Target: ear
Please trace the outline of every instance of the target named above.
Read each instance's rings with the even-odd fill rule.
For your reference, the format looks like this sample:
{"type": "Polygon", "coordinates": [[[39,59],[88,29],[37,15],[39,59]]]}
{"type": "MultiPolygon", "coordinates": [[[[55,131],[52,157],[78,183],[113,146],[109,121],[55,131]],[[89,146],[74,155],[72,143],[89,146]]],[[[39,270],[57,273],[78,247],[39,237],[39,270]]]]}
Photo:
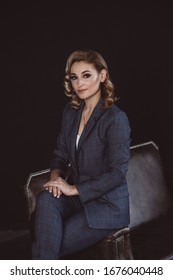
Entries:
{"type": "Polygon", "coordinates": [[[105,81],[107,74],[107,70],[106,69],[102,69],[100,73],[101,75],[101,80],[99,81],[104,82],[105,81]]]}

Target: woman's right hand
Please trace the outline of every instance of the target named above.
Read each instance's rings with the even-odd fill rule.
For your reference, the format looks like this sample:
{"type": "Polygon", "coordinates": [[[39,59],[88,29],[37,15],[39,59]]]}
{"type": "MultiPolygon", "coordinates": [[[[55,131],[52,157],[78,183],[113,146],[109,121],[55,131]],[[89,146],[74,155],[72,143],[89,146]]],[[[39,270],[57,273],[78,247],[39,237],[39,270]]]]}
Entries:
{"type": "MultiPolygon", "coordinates": [[[[61,190],[60,191],[57,187],[49,185],[50,186],[46,186],[45,189],[51,193],[54,195],[52,196],[59,198],[62,193],[61,190]]],[[[50,178],[49,182],[53,181],[51,182],[53,182],[57,180],[61,175],[61,171],[59,169],[54,169],[56,170],[52,170],[50,173],[50,178]]]]}
{"type": "MultiPolygon", "coordinates": [[[[59,198],[62,193],[61,190],[54,186],[48,185],[50,186],[46,186],[45,189],[51,193],[54,195],[52,196],[59,198]]],[[[52,180],[52,179],[48,182],[55,182],[56,180],[57,179],[52,180]]]]}

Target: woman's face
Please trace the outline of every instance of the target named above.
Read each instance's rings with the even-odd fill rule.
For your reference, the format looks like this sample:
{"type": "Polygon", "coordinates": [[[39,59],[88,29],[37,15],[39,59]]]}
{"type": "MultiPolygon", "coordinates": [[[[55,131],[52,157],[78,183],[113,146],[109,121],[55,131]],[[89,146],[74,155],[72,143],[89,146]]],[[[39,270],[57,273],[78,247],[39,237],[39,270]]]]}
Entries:
{"type": "Polygon", "coordinates": [[[72,64],[70,76],[71,85],[79,98],[84,100],[96,95],[96,94],[101,95],[100,84],[100,83],[105,81],[106,75],[106,71],[104,68],[99,74],[92,64],[87,63],[82,61],[79,62],[75,62],[72,64]]]}

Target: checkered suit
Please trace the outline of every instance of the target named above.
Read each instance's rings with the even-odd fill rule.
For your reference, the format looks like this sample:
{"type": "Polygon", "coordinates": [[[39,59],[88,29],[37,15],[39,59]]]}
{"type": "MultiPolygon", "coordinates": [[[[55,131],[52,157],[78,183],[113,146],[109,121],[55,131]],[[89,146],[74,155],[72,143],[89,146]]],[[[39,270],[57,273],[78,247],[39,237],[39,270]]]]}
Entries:
{"type": "Polygon", "coordinates": [[[89,226],[93,228],[121,228],[128,225],[130,221],[129,212],[129,197],[128,188],[126,180],[126,175],[130,153],[130,128],[128,119],[124,111],[123,111],[114,104],[106,110],[102,108],[103,99],[100,99],[91,116],[80,138],[78,145],[78,149],[76,151],[76,138],[79,126],[84,103],[80,105],[78,110],[71,108],[69,104],[64,109],[61,129],[57,140],[57,144],[54,153],[54,157],[50,165],[51,170],[58,168],[65,172],[70,163],[72,170],[72,179],[78,190],[80,199],[84,207],[85,213],[89,226]]]}

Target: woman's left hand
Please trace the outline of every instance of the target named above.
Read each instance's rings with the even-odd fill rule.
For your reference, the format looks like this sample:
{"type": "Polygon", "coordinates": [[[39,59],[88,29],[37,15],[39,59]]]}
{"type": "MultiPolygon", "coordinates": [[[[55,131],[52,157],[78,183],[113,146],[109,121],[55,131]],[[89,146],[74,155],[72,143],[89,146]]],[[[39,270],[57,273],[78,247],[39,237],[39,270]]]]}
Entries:
{"type": "Polygon", "coordinates": [[[47,188],[50,186],[57,188],[65,195],[68,196],[79,195],[78,191],[75,185],[69,185],[63,178],[59,177],[56,181],[50,181],[43,185],[46,189],[47,188]]]}

